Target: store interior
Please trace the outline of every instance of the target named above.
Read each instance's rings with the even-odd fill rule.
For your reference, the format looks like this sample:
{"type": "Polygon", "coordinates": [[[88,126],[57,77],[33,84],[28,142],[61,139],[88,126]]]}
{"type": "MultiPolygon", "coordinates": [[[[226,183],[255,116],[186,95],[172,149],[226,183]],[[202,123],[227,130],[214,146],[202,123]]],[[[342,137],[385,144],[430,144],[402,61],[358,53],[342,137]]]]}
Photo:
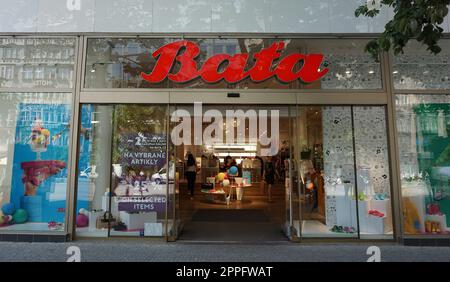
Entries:
{"type": "MultiPolygon", "coordinates": [[[[270,107],[278,111],[279,117],[275,120],[268,116],[267,121],[267,135],[272,136],[272,122],[282,125],[273,136],[277,143],[274,153],[270,156],[264,153],[266,147],[261,143],[259,138],[251,138],[250,119],[244,120],[239,117],[231,121],[228,127],[225,115],[227,110],[246,112],[253,107],[219,106],[203,106],[203,113],[213,109],[223,114],[224,120],[220,128],[223,134],[223,141],[234,131],[234,137],[229,143],[218,140],[200,145],[187,145],[183,144],[174,147],[174,153],[177,161],[176,170],[179,177],[180,211],[182,226],[179,240],[224,241],[269,241],[288,240],[282,231],[285,224],[287,179],[289,171],[291,121],[288,107],[270,107]],[[193,195],[189,189],[188,178],[186,174],[187,166],[187,157],[190,153],[195,158],[196,166],[195,189],[193,195]]],[[[193,114],[193,107],[181,105],[180,109],[193,114]]],[[[257,113],[271,110],[266,107],[254,107],[257,113]]],[[[206,130],[211,123],[202,121],[202,133],[206,130]]],[[[259,123],[257,127],[258,135],[262,133],[259,123]]],[[[191,122],[192,131],[194,131],[194,118],[191,122]]],[[[195,135],[191,135],[192,144],[195,135]]],[[[220,134],[213,133],[214,138],[220,134]]],[[[172,126],[180,124],[176,122],[172,126]]]]}

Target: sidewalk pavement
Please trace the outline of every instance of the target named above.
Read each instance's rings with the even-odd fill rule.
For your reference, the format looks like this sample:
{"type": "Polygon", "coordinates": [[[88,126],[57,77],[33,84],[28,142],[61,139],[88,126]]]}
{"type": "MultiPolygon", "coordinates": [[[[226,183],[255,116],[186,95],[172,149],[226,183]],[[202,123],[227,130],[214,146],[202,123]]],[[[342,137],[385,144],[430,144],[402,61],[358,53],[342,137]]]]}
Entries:
{"type": "Polygon", "coordinates": [[[365,262],[371,256],[366,253],[369,246],[379,246],[381,253],[381,261],[389,262],[398,261],[415,262],[419,261],[434,262],[445,261],[450,263],[450,247],[421,247],[405,246],[393,243],[335,243],[331,244],[317,243],[304,243],[280,242],[261,244],[202,243],[180,242],[171,243],[150,241],[100,240],[85,240],[66,243],[24,243],[0,242],[0,262],[30,261],[35,262],[39,261],[64,262],[72,255],[66,255],[67,249],[71,246],[79,247],[81,257],[81,261],[90,262],[118,261],[169,262],[214,262],[218,261],[247,262],[327,262],[342,261],[365,262]]]}

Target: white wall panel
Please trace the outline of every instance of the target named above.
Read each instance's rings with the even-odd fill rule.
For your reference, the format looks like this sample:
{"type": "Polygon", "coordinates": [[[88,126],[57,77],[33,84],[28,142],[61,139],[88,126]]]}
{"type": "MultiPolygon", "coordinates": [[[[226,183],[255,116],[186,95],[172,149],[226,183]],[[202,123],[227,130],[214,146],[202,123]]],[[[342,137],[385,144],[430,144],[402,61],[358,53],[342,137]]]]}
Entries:
{"type": "Polygon", "coordinates": [[[212,32],[268,32],[269,28],[270,15],[269,14],[270,0],[212,0],[213,5],[212,8],[212,32]]]}
{"type": "Polygon", "coordinates": [[[0,32],[35,32],[37,28],[37,13],[38,0],[17,0],[13,1],[9,0],[0,0],[0,32]]]}
{"type": "Polygon", "coordinates": [[[153,22],[153,32],[211,32],[211,2],[207,0],[187,0],[183,1],[165,0],[153,0],[154,17],[153,22]]]}
{"type": "Polygon", "coordinates": [[[364,17],[360,17],[356,18],[354,12],[359,5],[361,4],[361,0],[329,0],[329,18],[331,26],[331,33],[368,33],[368,19],[364,17]]]}
{"type": "Polygon", "coordinates": [[[150,32],[152,29],[153,2],[146,0],[95,0],[94,31],[103,32],[150,32]]]}
{"type": "MultiPolygon", "coordinates": [[[[192,32],[236,33],[241,32],[296,33],[373,33],[382,31],[386,22],[392,17],[393,13],[391,9],[384,9],[380,15],[373,19],[363,17],[355,18],[354,11],[365,0],[13,0],[0,0],[1,7],[0,14],[0,32],[6,33],[35,32],[126,32],[130,33],[171,32],[177,33],[192,32]]],[[[446,32],[450,32],[450,22],[447,16],[443,26],[446,32]]]]}
{"type": "Polygon", "coordinates": [[[38,23],[37,32],[92,32],[94,23],[94,0],[39,0],[38,11],[37,10],[38,23]]]}
{"type": "Polygon", "coordinates": [[[287,0],[282,1],[271,1],[271,5],[270,9],[271,13],[270,32],[287,32],[310,33],[330,33],[329,10],[329,6],[328,1],[309,1],[287,0]]]}

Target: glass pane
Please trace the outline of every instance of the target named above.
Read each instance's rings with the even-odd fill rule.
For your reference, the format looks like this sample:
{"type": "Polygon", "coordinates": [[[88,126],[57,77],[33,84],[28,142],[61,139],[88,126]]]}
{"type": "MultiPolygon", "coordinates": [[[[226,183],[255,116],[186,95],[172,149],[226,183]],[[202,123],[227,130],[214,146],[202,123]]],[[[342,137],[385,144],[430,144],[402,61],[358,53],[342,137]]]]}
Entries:
{"type": "MultiPolygon", "coordinates": [[[[196,59],[198,67],[202,66],[207,59],[215,54],[226,53],[233,55],[237,53],[249,53],[249,58],[244,70],[249,70],[255,63],[254,55],[263,49],[271,46],[274,42],[283,41],[286,49],[281,53],[280,59],[275,59],[273,65],[277,64],[282,59],[289,54],[301,52],[307,54],[320,53],[324,55],[323,63],[320,68],[329,68],[329,72],[319,81],[307,84],[298,80],[288,83],[284,83],[273,77],[257,83],[247,78],[237,83],[227,83],[222,80],[216,83],[207,83],[198,78],[186,83],[174,83],[166,79],[159,83],[150,83],[141,79],[141,72],[150,73],[154,68],[156,61],[151,55],[157,49],[168,43],[178,40],[174,38],[144,39],[97,38],[88,40],[85,87],[90,88],[209,88],[266,89],[297,89],[301,88],[316,89],[382,89],[380,64],[375,62],[364,50],[365,40],[309,40],[301,39],[188,39],[199,45],[200,53],[196,59]]],[[[175,73],[180,69],[180,64],[176,63],[171,72],[175,73]]],[[[223,71],[227,64],[221,64],[218,71],[223,71]]]]}
{"type": "Polygon", "coordinates": [[[126,236],[161,236],[165,235],[166,206],[167,202],[167,185],[173,185],[173,167],[168,166],[167,160],[166,111],[166,106],[128,105],[116,105],[113,120],[113,136],[112,159],[113,172],[112,181],[113,190],[111,196],[111,209],[117,209],[118,213],[119,223],[113,226],[110,232],[111,235],[126,236]]]}
{"type": "Polygon", "coordinates": [[[69,132],[71,117],[71,104],[72,94],[68,93],[0,93],[0,208],[0,230],[51,231],[64,231],[64,226],[66,211],[67,169],[70,139],[69,132]]]}
{"type": "Polygon", "coordinates": [[[298,162],[299,160],[297,156],[300,156],[297,139],[298,135],[296,134],[298,129],[297,118],[297,107],[293,105],[290,109],[290,118],[289,122],[290,126],[290,143],[290,156],[286,168],[286,176],[287,182],[285,186],[286,193],[285,202],[286,214],[285,233],[292,238],[296,237],[300,238],[301,234],[300,225],[300,188],[301,182],[299,177],[298,162]]]}
{"type": "MultiPolygon", "coordinates": [[[[111,159],[112,135],[112,123],[114,110],[114,106],[110,105],[94,105],[88,104],[81,107],[81,119],[79,139],[78,181],[76,231],[77,236],[104,237],[108,236],[108,227],[106,223],[102,225],[101,219],[107,211],[111,211],[110,204],[111,159]]],[[[116,210],[113,214],[117,214],[116,210]]]]}
{"type": "Polygon", "coordinates": [[[409,43],[403,54],[398,55],[393,57],[393,71],[394,87],[397,89],[450,89],[450,40],[439,40],[439,46],[443,49],[440,53],[435,55],[426,50],[426,47],[416,42],[409,43]]]}
{"type": "Polygon", "coordinates": [[[450,140],[448,133],[450,122],[450,95],[396,95],[396,100],[398,147],[400,162],[403,204],[403,218],[404,232],[409,235],[418,234],[432,235],[437,234],[450,234],[450,140]]]}
{"type": "Polygon", "coordinates": [[[0,38],[0,87],[5,88],[69,88],[73,88],[74,74],[75,50],[75,44],[76,40],[73,38],[0,38]]]}
{"type": "Polygon", "coordinates": [[[164,236],[166,231],[167,186],[173,191],[174,166],[167,163],[166,106],[148,105],[116,105],[112,106],[84,105],[82,109],[82,115],[80,133],[80,145],[79,174],[77,229],[78,235],[99,236],[164,236]]]}
{"type": "Polygon", "coordinates": [[[387,144],[387,136],[385,107],[381,106],[365,106],[363,107],[353,107],[354,129],[356,160],[356,166],[358,197],[358,209],[360,234],[361,238],[392,238],[393,234],[390,189],[389,154],[387,144]]]}
{"type": "Polygon", "coordinates": [[[302,190],[303,194],[302,213],[303,224],[302,231],[304,237],[357,237],[357,214],[355,196],[354,157],[351,107],[301,107],[299,117],[299,130],[301,151],[300,156],[300,173],[302,181],[302,190]]]}

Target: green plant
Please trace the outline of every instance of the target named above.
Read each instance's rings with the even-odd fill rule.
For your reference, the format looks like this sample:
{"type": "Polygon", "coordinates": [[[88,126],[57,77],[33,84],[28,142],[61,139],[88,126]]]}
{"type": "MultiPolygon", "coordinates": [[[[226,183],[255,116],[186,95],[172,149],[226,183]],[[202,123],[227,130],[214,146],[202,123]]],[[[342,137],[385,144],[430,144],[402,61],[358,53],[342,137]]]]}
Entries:
{"type": "Polygon", "coordinates": [[[394,17],[385,26],[385,30],[379,37],[368,42],[364,50],[369,53],[377,60],[381,51],[388,51],[392,48],[395,55],[402,53],[404,48],[410,39],[414,39],[426,45],[428,50],[434,54],[438,54],[441,50],[438,44],[443,35],[443,29],[441,25],[448,13],[448,7],[450,4],[450,0],[369,0],[373,2],[379,2],[380,6],[375,9],[366,4],[358,7],[355,11],[355,17],[361,16],[374,17],[378,15],[382,6],[392,7],[394,12],[394,17]]]}

